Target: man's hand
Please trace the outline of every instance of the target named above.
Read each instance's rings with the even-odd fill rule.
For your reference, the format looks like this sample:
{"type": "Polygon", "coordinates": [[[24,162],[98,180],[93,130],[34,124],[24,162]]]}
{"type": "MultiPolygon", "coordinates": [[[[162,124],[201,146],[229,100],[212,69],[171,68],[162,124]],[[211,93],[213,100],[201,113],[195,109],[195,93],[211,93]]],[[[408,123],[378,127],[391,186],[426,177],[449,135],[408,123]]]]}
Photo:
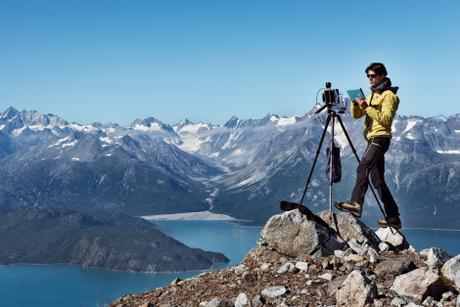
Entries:
{"type": "Polygon", "coordinates": [[[358,105],[363,109],[364,109],[368,106],[366,101],[363,99],[358,98],[355,100],[358,105]]]}

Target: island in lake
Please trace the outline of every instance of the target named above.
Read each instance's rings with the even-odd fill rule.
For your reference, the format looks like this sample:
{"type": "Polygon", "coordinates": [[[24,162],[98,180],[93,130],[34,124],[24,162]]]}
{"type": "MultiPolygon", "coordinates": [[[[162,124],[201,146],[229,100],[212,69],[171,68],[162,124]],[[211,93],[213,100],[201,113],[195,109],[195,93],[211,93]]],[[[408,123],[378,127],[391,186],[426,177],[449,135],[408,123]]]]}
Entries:
{"type": "Polygon", "coordinates": [[[225,263],[230,260],[222,254],[189,247],[159,231],[153,224],[143,219],[113,211],[79,212],[63,208],[21,207],[10,210],[4,210],[0,212],[0,264],[49,264],[64,263],[87,267],[148,272],[169,272],[207,269],[218,263],[225,263]]]}

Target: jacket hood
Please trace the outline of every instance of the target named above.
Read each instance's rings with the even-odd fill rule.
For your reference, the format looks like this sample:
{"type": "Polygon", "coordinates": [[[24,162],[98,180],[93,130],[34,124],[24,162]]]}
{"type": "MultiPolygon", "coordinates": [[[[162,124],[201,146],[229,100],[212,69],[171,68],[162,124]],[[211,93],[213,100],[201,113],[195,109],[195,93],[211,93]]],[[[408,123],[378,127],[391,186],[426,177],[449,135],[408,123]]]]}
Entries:
{"type": "Polygon", "coordinates": [[[385,78],[379,85],[371,87],[372,92],[375,92],[379,94],[382,94],[384,91],[389,90],[396,94],[399,88],[400,87],[393,87],[391,81],[388,77],[385,77],[385,78]]]}

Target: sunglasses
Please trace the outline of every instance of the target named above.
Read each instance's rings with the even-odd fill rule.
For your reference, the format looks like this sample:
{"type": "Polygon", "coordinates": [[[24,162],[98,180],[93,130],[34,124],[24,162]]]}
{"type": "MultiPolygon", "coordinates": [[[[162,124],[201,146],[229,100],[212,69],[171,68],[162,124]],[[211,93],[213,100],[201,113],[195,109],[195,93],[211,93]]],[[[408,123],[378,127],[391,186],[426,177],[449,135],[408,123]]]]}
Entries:
{"type": "Polygon", "coordinates": [[[375,74],[367,74],[367,78],[369,78],[373,79],[377,77],[377,75],[375,74]]]}

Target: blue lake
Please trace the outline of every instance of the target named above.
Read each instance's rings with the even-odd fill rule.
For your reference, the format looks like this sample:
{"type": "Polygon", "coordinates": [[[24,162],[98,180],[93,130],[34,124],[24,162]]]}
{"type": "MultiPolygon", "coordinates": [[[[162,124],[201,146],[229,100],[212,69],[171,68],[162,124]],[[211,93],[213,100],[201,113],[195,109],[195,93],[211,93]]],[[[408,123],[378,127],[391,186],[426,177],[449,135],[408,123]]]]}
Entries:
{"type": "MultiPolygon", "coordinates": [[[[184,279],[200,272],[174,273],[135,273],[97,269],[86,269],[74,266],[64,265],[16,265],[4,266],[0,265],[0,306],[102,306],[106,305],[124,294],[144,292],[167,284],[177,277],[184,279]]],[[[254,244],[262,227],[245,227],[225,222],[213,221],[160,221],[155,223],[159,229],[190,246],[223,253],[230,259],[229,265],[233,265],[239,262],[254,244]]],[[[402,231],[407,237],[410,243],[418,250],[428,247],[437,246],[445,249],[455,255],[460,254],[460,231],[406,229],[402,231]]]]}

